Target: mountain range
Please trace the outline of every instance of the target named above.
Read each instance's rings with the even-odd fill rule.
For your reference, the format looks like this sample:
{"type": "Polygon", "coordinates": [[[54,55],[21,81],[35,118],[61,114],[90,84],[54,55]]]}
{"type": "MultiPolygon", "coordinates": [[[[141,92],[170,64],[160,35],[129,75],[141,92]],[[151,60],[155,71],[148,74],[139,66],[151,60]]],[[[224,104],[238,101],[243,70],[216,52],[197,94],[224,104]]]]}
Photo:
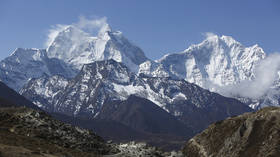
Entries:
{"type": "Polygon", "coordinates": [[[224,96],[236,98],[254,109],[258,109],[267,106],[279,106],[279,82],[278,67],[270,67],[272,72],[268,74],[261,69],[264,62],[269,59],[269,55],[264,52],[262,48],[257,45],[246,47],[229,36],[208,35],[205,40],[201,43],[191,46],[182,52],[168,54],[160,59],[155,61],[148,59],[140,48],[131,43],[124,37],[120,31],[113,31],[109,25],[104,26],[99,32],[97,36],[92,36],[73,25],[69,25],[64,27],[56,36],[46,49],[26,49],[18,48],[8,57],[0,62],[0,80],[18,92],[31,78],[39,78],[46,74],[50,76],[56,75],[60,75],[68,79],[75,77],[84,65],[97,61],[112,59],[118,62],[124,63],[131,71],[140,75],[145,74],[146,76],[159,77],[170,77],[176,79],[182,79],[195,84],[201,87],[220,94],[224,96]],[[265,75],[269,75],[272,80],[264,80],[265,75]]]}
{"type": "MultiPolygon", "coordinates": [[[[166,139],[171,143],[180,138],[179,143],[191,137],[204,129],[213,122],[266,106],[277,106],[280,98],[279,89],[279,75],[274,75],[265,88],[261,87],[262,91],[252,95],[248,95],[250,87],[243,87],[244,83],[262,85],[257,82],[260,78],[258,71],[269,57],[258,45],[247,47],[236,41],[232,37],[212,35],[207,37],[202,43],[191,46],[183,52],[168,54],[156,61],[147,58],[142,50],[130,42],[118,31],[113,31],[108,24],[100,30],[97,36],[93,36],[70,24],[60,31],[46,49],[28,49],[18,48],[11,55],[0,62],[0,80],[42,109],[66,121],[78,124],[91,129],[99,129],[90,124],[109,124],[100,128],[104,136],[121,140],[127,140],[128,136],[119,136],[107,130],[114,126],[119,126],[116,132],[120,133],[124,130],[143,140],[143,137],[157,136],[158,141],[166,139]]],[[[273,71],[278,72],[277,66],[273,71]]]]}

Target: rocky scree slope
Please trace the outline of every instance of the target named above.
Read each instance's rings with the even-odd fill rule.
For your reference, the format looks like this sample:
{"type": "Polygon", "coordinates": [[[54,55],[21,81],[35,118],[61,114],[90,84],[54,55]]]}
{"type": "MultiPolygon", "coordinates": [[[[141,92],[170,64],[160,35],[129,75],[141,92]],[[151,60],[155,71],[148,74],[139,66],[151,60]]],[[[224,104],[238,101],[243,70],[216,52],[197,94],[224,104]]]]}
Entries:
{"type": "Polygon", "coordinates": [[[276,107],[266,107],[254,113],[247,113],[236,117],[232,117],[222,121],[217,122],[211,125],[205,130],[188,141],[183,150],[185,156],[190,157],[222,157],[226,156],[237,157],[275,157],[280,155],[280,147],[279,149],[280,136],[279,132],[280,108],[276,107]]]}

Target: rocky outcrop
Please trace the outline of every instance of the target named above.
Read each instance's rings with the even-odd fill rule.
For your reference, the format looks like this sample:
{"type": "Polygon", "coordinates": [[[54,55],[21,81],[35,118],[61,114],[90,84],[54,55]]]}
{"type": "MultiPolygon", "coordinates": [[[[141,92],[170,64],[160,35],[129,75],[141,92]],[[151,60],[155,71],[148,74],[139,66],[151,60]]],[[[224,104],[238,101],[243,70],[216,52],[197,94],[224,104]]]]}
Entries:
{"type": "Polygon", "coordinates": [[[246,113],[242,115],[235,117],[229,118],[225,120],[217,122],[211,125],[205,130],[201,133],[190,139],[183,149],[185,156],[190,157],[223,157],[227,156],[234,157],[275,157],[280,155],[280,132],[279,134],[280,126],[279,124],[280,120],[280,108],[276,107],[268,107],[254,113],[246,113]]]}

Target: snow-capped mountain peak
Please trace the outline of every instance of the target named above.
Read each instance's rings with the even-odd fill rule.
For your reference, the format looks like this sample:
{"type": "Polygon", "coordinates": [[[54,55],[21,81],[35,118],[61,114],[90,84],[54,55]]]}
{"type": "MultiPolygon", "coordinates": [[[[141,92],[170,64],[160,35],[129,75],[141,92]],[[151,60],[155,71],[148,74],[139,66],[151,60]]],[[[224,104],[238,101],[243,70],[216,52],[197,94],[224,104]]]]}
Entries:
{"type": "Polygon", "coordinates": [[[104,38],[102,37],[104,37],[106,33],[111,32],[112,32],[112,29],[109,24],[104,24],[100,29],[98,33],[98,37],[104,38]]]}
{"type": "Polygon", "coordinates": [[[44,56],[45,58],[46,54],[45,50],[42,49],[42,50],[34,48],[18,48],[8,57],[12,58],[16,58],[17,62],[24,62],[24,60],[41,60],[44,56]]]}
{"type": "Polygon", "coordinates": [[[30,77],[34,78],[38,78],[39,77],[44,73],[50,74],[47,65],[45,64],[46,56],[46,52],[45,50],[35,49],[29,49],[17,48],[10,56],[0,62],[0,79],[4,82],[10,87],[11,87],[16,90],[19,90],[26,82],[30,77]]]}
{"type": "Polygon", "coordinates": [[[87,46],[88,43],[92,40],[88,34],[74,26],[73,26],[69,25],[71,26],[67,26],[60,32],[59,32],[47,49],[48,56],[51,58],[56,58],[61,59],[67,62],[68,61],[69,61],[76,57],[80,56],[83,51],[79,51],[81,48],[81,46],[87,46]]]}
{"type": "Polygon", "coordinates": [[[119,62],[123,62],[125,64],[134,71],[138,70],[138,65],[147,60],[146,56],[144,54],[141,49],[137,47],[132,44],[123,36],[121,32],[117,31],[112,31],[111,27],[107,23],[101,27],[97,36],[93,36],[74,26],[68,26],[60,32],[57,35],[53,41],[47,49],[47,53],[50,58],[57,58],[62,60],[76,69],[80,69],[85,64],[91,63],[95,61],[113,59],[119,62]]]}

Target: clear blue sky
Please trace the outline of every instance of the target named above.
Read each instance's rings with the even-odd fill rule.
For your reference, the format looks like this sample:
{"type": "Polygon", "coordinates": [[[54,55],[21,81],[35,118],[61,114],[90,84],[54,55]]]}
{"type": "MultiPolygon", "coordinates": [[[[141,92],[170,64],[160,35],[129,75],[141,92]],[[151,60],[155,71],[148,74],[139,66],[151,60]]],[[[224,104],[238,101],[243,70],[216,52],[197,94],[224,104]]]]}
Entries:
{"type": "Polygon", "coordinates": [[[147,56],[153,59],[158,59],[165,53],[182,51],[188,47],[191,43],[198,43],[202,41],[204,32],[212,32],[221,35],[229,35],[247,46],[257,43],[267,52],[271,52],[280,51],[280,0],[173,0],[74,0],[0,0],[0,60],[8,56],[16,47],[33,48],[31,47],[43,48],[47,33],[51,26],[57,24],[70,24],[78,21],[78,17],[82,15],[87,17],[94,16],[102,17],[106,16],[113,29],[122,31],[127,38],[143,49],[147,56]]]}

